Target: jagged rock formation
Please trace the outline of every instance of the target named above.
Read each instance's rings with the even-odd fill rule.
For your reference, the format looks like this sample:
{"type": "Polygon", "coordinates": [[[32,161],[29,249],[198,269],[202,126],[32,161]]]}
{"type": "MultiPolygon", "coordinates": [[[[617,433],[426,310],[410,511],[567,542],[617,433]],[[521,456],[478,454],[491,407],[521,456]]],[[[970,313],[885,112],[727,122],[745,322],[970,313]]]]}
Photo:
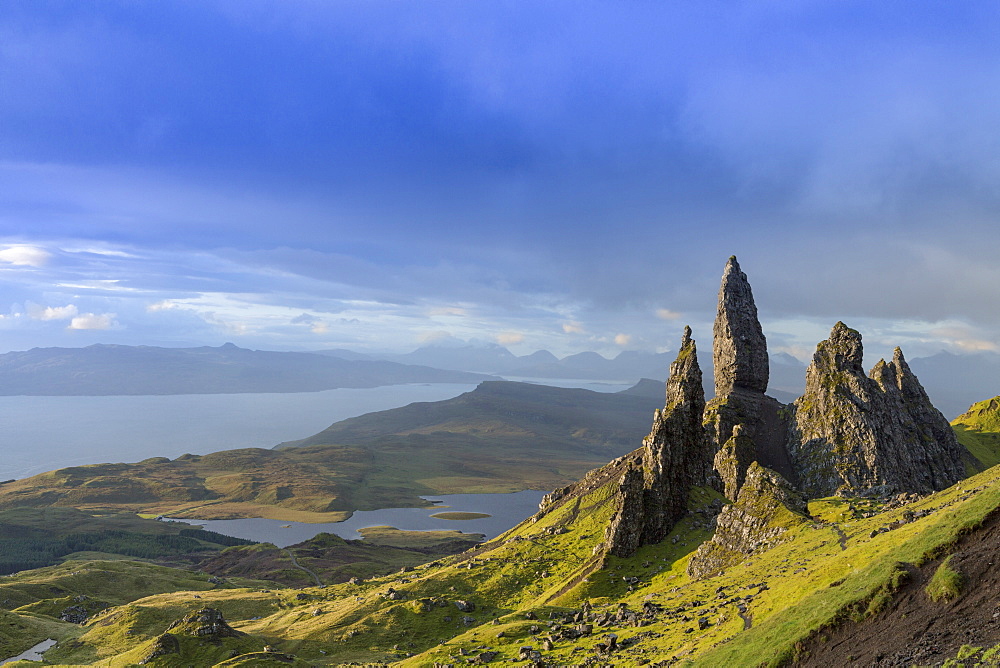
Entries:
{"type": "Polygon", "coordinates": [[[827,340],[819,344],[807,372],[805,394],[794,403],[788,443],[788,449],[804,492],[811,498],[832,495],[885,495],[897,492],[929,493],[952,485],[964,476],[961,447],[943,415],[933,407],[918,380],[912,373],[898,347],[891,362],[880,361],[866,377],[862,367],[862,340],[858,332],[838,321],[827,340]]]}
{"type": "Polygon", "coordinates": [[[767,390],[769,372],[767,348],[750,286],[746,274],[742,272],[735,256],[731,256],[725,268],[720,287],[716,319],[713,330],[713,359],[716,396],[726,396],[739,388],[762,394],[767,390]]]}
{"type": "Polygon", "coordinates": [[[755,461],[755,444],[744,432],[743,424],[737,424],[733,429],[732,435],[715,455],[714,465],[724,486],[723,493],[728,499],[736,499],[745,479],[747,470],[755,461]]]}
{"type": "Polygon", "coordinates": [[[644,439],[643,447],[635,452],[629,467],[620,479],[617,495],[618,510],[606,532],[606,544],[610,553],[619,556],[631,556],[640,545],[661,541],[687,510],[687,498],[692,486],[707,484],[712,474],[713,451],[703,432],[702,419],[705,406],[702,376],[690,327],[685,327],[679,354],[671,366],[666,389],[666,402],[663,409],[656,411],[650,434],[644,439]]]}
{"type": "Polygon", "coordinates": [[[689,562],[688,573],[694,577],[707,577],[741,561],[748,556],[775,546],[789,529],[808,522],[806,502],[787,480],[778,474],[753,462],[746,471],[745,481],[740,489],[736,503],[725,506],[717,518],[716,530],[712,539],[702,544],[689,562]]]}
{"type": "MultiPolygon", "coordinates": [[[[743,448],[752,447],[752,456],[743,454],[745,465],[754,459],[794,481],[794,473],[785,449],[787,426],[783,419],[782,405],[774,399],[765,395],[769,376],[767,348],[750,285],[736,258],[731,256],[725,268],[720,286],[716,320],[714,324],[713,355],[716,397],[708,404],[703,421],[714,451],[721,451],[732,437],[737,425],[743,425],[743,448]]],[[[739,487],[728,487],[727,496],[734,499],[739,487]]]]}

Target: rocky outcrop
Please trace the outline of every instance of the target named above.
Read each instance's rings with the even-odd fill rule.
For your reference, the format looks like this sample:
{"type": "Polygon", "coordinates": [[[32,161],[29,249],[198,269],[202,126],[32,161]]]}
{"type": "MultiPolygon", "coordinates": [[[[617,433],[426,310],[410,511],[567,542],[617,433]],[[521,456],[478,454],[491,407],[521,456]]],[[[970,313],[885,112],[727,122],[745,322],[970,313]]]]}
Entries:
{"type": "MultiPolygon", "coordinates": [[[[716,397],[706,407],[704,423],[713,452],[722,451],[733,436],[735,427],[742,425],[743,439],[741,445],[744,450],[752,449],[753,455],[741,454],[745,466],[755,460],[794,481],[794,473],[785,448],[787,428],[782,404],[765,395],[769,376],[767,348],[750,285],[734,256],[729,259],[722,277],[714,327],[713,352],[716,397]]],[[[729,488],[728,497],[735,498],[739,484],[729,488]]]]}
{"type": "Polygon", "coordinates": [[[863,347],[860,333],[838,321],[827,340],[820,343],[807,370],[805,394],[794,403],[787,447],[803,490],[810,498],[838,494],[848,496],[881,496],[903,492],[929,493],[952,485],[964,476],[961,447],[944,416],[935,409],[897,347],[892,362],[880,361],[866,377],[862,365],[863,347]]]}
{"type": "Polygon", "coordinates": [[[716,454],[714,460],[714,466],[724,486],[723,493],[729,499],[736,499],[739,491],[744,483],[747,470],[756,460],[755,446],[753,441],[744,432],[743,424],[737,424],[733,429],[731,437],[716,454]]]}
{"type": "Polygon", "coordinates": [[[216,639],[240,637],[248,635],[232,628],[225,620],[222,614],[219,610],[211,608],[205,608],[193,612],[174,622],[166,629],[174,634],[190,635],[206,639],[216,639]]]}
{"type": "Polygon", "coordinates": [[[666,402],[663,409],[655,412],[652,430],[620,479],[616,495],[617,511],[606,531],[606,543],[609,553],[619,556],[631,556],[640,545],[658,542],[664,538],[680,518],[686,514],[688,494],[693,486],[707,484],[712,475],[713,450],[705,437],[702,425],[702,418],[705,406],[702,376],[690,328],[686,326],[678,355],[671,367],[666,389],[666,402]]]}
{"type": "Polygon", "coordinates": [[[767,390],[769,372],[766,342],[758,317],[750,285],[735,256],[731,256],[725,268],[720,287],[716,318],[713,330],[713,356],[715,391],[717,397],[728,395],[738,388],[761,394],[767,390]]]}
{"type": "Polygon", "coordinates": [[[765,468],[754,462],[747,468],[745,481],[734,504],[725,506],[717,518],[715,533],[712,538],[701,545],[692,557],[688,566],[688,573],[694,577],[710,576],[740,562],[748,556],[768,549],[781,542],[783,535],[790,529],[808,522],[806,502],[787,480],[775,472],[765,468]]]}

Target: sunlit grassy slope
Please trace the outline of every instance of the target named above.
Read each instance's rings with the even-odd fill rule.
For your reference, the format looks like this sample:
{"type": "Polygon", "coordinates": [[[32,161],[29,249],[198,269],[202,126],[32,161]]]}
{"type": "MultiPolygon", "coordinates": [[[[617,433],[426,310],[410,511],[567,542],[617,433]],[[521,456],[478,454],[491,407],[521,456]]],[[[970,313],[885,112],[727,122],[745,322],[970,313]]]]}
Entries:
{"type": "MultiPolygon", "coordinates": [[[[908,506],[857,518],[844,500],[819,500],[811,505],[816,520],[790,532],[786,542],[713,578],[693,581],[684,570],[692,550],[711,534],[699,510],[716,497],[712,491],[696,490],[691,497],[691,514],[659,545],[644,547],[631,559],[603,558],[598,548],[612,511],[613,480],[475,549],[410,571],[353,584],[298,589],[209,587],[197,576],[177,573],[175,581],[151,582],[147,591],[163,591],[112,608],[80,627],[57,622],[52,618],[66,598],[41,592],[14,611],[20,623],[37,626],[31,638],[50,632],[40,626],[55,624],[63,641],[46,659],[68,664],[129,665],[143,659],[171,623],[202,607],[218,608],[246,637],[199,643],[182,637],[179,653],[154,659],[149,665],[221,665],[233,653],[259,652],[266,645],[314,665],[336,665],[348,662],[399,662],[410,667],[455,662],[457,657],[495,650],[497,665],[516,662],[522,646],[531,646],[556,665],[582,663],[609,632],[624,646],[606,660],[616,666],[674,658],[703,666],[776,664],[794,654],[796,644],[825,625],[847,617],[862,617],[883,604],[900,577],[903,563],[919,564],[943,552],[964,532],[972,530],[1000,505],[1000,469],[992,469],[908,506]],[[640,613],[647,602],[661,606],[640,625],[613,621],[582,638],[564,641],[550,625],[576,626],[563,621],[562,615],[579,612],[585,600],[593,607],[591,615],[614,614],[623,606],[640,613]],[[872,537],[872,532],[903,519],[905,512],[930,511],[927,515],[872,537]],[[542,649],[548,635],[554,636],[551,649],[542,649]]],[[[46,571],[22,574],[10,580],[50,578],[46,571]]]]}
{"type": "Polygon", "coordinates": [[[951,422],[960,442],[977,461],[975,469],[980,470],[1000,464],[1000,396],[974,404],[964,413],[951,422]]]}

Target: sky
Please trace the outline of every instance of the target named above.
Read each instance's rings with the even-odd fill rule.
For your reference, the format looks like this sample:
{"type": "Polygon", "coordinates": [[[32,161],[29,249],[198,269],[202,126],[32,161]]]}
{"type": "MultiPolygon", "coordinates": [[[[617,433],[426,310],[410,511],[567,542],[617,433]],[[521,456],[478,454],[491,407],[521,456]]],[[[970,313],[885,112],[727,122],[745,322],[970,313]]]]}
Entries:
{"type": "Polygon", "coordinates": [[[7,0],[0,4],[0,351],[110,343],[178,346],[223,344],[274,350],[348,349],[405,352],[430,343],[483,342],[503,344],[517,354],[676,350],[684,324],[709,348],[718,286],[727,257],[735,253],[751,282],[770,347],[806,360],[838,319],[861,331],[871,355],[882,356],[899,344],[909,356],[996,351],[1000,341],[1000,39],[1000,5],[994,2],[703,0],[689,2],[278,0],[140,2],[7,0]]]}

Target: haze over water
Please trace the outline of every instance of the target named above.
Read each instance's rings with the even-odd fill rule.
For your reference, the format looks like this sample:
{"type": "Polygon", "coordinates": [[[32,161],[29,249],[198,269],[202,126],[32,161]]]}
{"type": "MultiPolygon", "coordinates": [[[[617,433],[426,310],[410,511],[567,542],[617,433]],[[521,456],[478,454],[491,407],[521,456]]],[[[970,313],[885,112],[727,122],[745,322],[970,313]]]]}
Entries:
{"type": "Polygon", "coordinates": [[[156,456],[175,458],[185,453],[204,454],[221,450],[248,447],[270,448],[281,442],[308,437],[339,420],[413,403],[444,400],[474,389],[474,384],[412,384],[359,389],[341,389],[304,393],[235,394],[130,396],[0,396],[0,431],[4,456],[0,460],[0,480],[26,477],[62,467],[107,462],[134,462],[156,456]]]}

